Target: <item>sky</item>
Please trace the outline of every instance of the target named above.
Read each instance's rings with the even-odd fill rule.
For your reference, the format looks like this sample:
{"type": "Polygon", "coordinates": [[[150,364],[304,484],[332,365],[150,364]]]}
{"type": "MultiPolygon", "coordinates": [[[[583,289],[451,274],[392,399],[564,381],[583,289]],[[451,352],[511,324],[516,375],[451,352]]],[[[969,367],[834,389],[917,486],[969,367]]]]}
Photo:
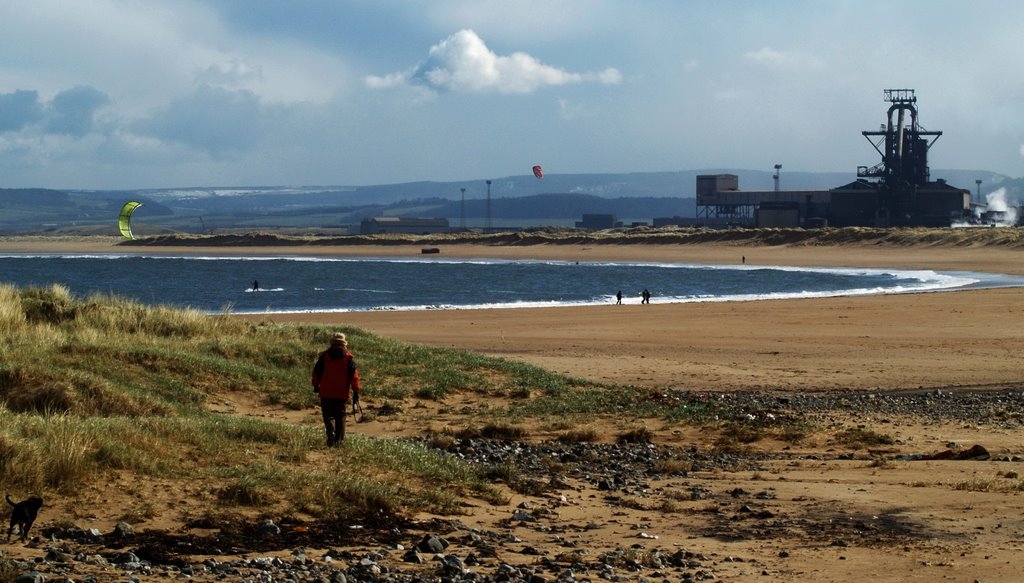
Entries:
{"type": "Polygon", "coordinates": [[[548,174],[644,172],[719,169],[850,172],[881,160],[861,131],[877,129],[887,118],[883,89],[908,87],[916,91],[921,126],[943,133],[931,150],[930,167],[934,169],[984,170],[1020,178],[1024,171],[1024,3],[992,0],[787,0],[768,2],[761,0],[88,0],[0,0],[0,187],[114,189],[226,186],[360,185],[485,179],[528,174],[535,163],[548,174]]]}

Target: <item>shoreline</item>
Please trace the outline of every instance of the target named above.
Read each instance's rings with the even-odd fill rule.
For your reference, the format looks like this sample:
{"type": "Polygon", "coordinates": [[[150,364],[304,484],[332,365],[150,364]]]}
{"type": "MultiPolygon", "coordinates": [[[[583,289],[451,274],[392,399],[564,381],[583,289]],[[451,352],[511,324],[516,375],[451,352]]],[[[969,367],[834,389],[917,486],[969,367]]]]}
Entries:
{"type": "MultiPolygon", "coordinates": [[[[497,244],[460,242],[450,244],[431,242],[429,246],[439,248],[441,257],[513,259],[547,259],[573,261],[615,260],[730,265],[740,265],[745,258],[747,265],[770,266],[872,267],[879,268],[930,269],[938,271],[967,271],[1024,275],[1024,247],[973,245],[939,245],[927,243],[888,245],[855,242],[831,245],[774,245],[721,242],[697,243],[577,243],[497,244]]],[[[121,237],[81,237],[9,236],[0,238],[0,252],[38,253],[56,253],[71,252],[137,255],[312,256],[339,257],[422,257],[421,248],[426,244],[417,242],[380,244],[298,245],[253,244],[249,245],[124,245],[121,237]]]]}
{"type": "MultiPolygon", "coordinates": [[[[1021,388],[1024,382],[1024,330],[1019,321],[1024,311],[1024,288],[1005,287],[957,290],[952,293],[923,293],[757,301],[529,308],[235,315],[244,319],[274,323],[301,322],[362,329],[399,340],[437,347],[465,349],[542,366],[552,371],[597,381],[682,390],[733,391],[885,391],[930,389],[1021,388]]],[[[1024,252],[1015,248],[922,246],[893,248],[851,244],[831,247],[745,246],[712,243],[695,245],[533,245],[529,246],[439,245],[442,257],[528,259],[652,261],[718,264],[777,265],[923,269],[1024,275],[1024,252]]],[[[102,241],[0,241],[0,252],[86,252],[109,253],[385,257],[420,257],[420,245],[300,247],[123,247],[113,238],[102,241]]]]}

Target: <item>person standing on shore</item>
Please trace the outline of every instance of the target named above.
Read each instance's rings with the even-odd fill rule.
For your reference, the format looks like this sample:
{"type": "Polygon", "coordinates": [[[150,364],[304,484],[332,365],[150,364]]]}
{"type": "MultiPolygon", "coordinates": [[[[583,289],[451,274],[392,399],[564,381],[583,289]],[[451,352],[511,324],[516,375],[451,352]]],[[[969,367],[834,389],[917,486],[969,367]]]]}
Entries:
{"type": "Polygon", "coordinates": [[[326,442],[329,447],[337,446],[345,438],[345,408],[351,392],[354,399],[358,401],[358,395],[361,387],[357,368],[352,353],[348,351],[347,339],[344,333],[338,332],[333,335],[328,349],[320,353],[312,372],[312,381],[313,391],[319,394],[322,416],[326,432],[326,442]]]}
{"type": "Polygon", "coordinates": [[[619,304],[622,304],[622,294],[621,290],[619,290],[616,295],[617,302],[615,303],[619,304]]]}
{"type": "Polygon", "coordinates": [[[642,293],[642,304],[649,304],[649,299],[650,301],[651,294],[648,289],[645,288],[642,293]]]}

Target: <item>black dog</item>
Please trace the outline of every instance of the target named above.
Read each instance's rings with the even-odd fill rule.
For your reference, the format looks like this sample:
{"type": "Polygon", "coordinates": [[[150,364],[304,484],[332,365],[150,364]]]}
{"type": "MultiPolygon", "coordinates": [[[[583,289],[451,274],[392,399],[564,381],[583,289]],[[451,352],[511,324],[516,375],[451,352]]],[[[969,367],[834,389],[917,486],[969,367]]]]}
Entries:
{"type": "Polygon", "coordinates": [[[16,503],[12,501],[8,494],[5,499],[13,507],[7,539],[8,542],[16,526],[19,528],[22,542],[27,539],[28,532],[35,520],[38,512],[43,504],[43,499],[33,496],[23,501],[16,503]]]}

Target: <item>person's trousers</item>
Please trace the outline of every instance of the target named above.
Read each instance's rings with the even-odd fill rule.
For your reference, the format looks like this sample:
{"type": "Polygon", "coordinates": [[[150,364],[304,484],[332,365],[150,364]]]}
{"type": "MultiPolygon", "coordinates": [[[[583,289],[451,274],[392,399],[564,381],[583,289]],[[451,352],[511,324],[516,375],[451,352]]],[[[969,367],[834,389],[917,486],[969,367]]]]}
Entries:
{"type": "Polygon", "coordinates": [[[345,408],[347,399],[327,398],[321,397],[320,400],[323,420],[326,432],[328,445],[335,445],[344,439],[345,431],[345,408]]]}

